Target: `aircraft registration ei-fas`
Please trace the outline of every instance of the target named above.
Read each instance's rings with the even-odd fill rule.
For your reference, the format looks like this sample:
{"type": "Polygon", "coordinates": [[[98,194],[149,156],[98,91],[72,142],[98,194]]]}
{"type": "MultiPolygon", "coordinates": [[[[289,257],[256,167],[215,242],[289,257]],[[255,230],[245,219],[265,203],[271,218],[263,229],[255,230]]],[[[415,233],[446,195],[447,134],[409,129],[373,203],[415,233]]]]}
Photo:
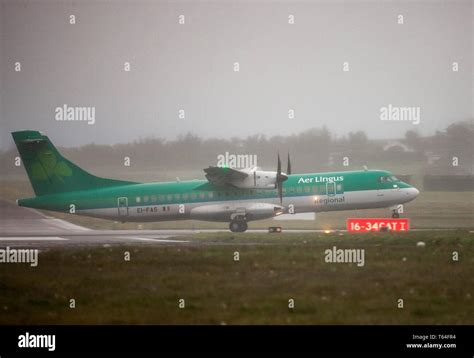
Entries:
{"type": "Polygon", "coordinates": [[[147,222],[189,219],[224,222],[229,222],[229,229],[234,232],[245,232],[249,221],[270,218],[287,213],[319,212],[377,208],[390,208],[393,217],[399,217],[397,206],[415,199],[419,193],[417,189],[393,176],[390,172],[382,170],[369,170],[296,174],[291,174],[291,165],[289,156],[287,172],[282,172],[279,155],[276,171],[263,171],[258,168],[238,169],[223,167],[211,167],[204,169],[206,180],[195,180],[171,182],[141,183],[102,178],[90,174],[62,156],[47,137],[38,131],[26,130],[11,133],[15,142],[36,196],[17,200],[19,206],[76,214],[124,222],[147,222]]]}

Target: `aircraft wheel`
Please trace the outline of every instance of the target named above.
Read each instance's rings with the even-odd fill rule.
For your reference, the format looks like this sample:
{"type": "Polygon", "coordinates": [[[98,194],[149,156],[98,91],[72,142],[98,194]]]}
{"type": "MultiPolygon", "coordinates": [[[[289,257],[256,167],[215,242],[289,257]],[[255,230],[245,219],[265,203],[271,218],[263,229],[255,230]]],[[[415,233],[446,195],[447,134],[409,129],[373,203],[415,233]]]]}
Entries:
{"type": "Polygon", "coordinates": [[[233,221],[229,224],[229,228],[231,232],[244,232],[247,230],[248,226],[246,222],[244,221],[233,221]]]}
{"type": "Polygon", "coordinates": [[[231,232],[239,232],[239,230],[240,226],[238,222],[234,221],[229,224],[229,228],[231,232]]]}

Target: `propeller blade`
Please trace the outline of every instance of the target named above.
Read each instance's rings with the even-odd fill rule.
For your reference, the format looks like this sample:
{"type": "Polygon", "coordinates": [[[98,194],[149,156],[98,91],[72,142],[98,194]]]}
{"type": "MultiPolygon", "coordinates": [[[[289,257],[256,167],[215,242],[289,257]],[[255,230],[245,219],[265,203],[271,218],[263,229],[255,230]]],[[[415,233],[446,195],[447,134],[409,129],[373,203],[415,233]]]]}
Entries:
{"type": "Polygon", "coordinates": [[[281,160],[278,152],[277,160],[277,164],[276,183],[276,187],[278,191],[278,195],[280,199],[280,204],[282,204],[283,198],[283,182],[289,178],[284,174],[282,174],[281,167],[281,160]]]}
{"type": "Polygon", "coordinates": [[[254,185],[256,188],[256,178],[257,180],[256,175],[256,168],[253,173],[254,181],[254,185]]]}
{"type": "Polygon", "coordinates": [[[278,152],[277,170],[277,177],[278,179],[281,175],[281,162],[280,157],[278,152]]]}
{"type": "Polygon", "coordinates": [[[280,205],[282,205],[283,193],[282,188],[283,190],[282,186],[282,182],[278,182],[278,193],[280,200],[280,205]]]}
{"type": "Polygon", "coordinates": [[[288,151],[288,158],[287,169],[287,173],[285,174],[290,175],[291,175],[291,166],[290,155],[288,151]]]}

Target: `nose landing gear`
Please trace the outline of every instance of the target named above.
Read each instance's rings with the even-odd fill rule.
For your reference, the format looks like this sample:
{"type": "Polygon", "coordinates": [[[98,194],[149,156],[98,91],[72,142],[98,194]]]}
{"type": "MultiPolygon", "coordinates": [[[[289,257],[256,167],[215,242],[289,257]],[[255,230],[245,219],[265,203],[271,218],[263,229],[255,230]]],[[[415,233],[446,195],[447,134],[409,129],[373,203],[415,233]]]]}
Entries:
{"type": "Polygon", "coordinates": [[[399,215],[403,213],[403,206],[401,203],[400,205],[396,205],[392,207],[391,206],[392,214],[392,218],[398,218],[401,216],[399,215]]]}
{"type": "Polygon", "coordinates": [[[248,227],[247,222],[239,220],[240,221],[235,220],[235,221],[230,222],[229,227],[230,231],[233,232],[244,232],[246,231],[248,227]]]}

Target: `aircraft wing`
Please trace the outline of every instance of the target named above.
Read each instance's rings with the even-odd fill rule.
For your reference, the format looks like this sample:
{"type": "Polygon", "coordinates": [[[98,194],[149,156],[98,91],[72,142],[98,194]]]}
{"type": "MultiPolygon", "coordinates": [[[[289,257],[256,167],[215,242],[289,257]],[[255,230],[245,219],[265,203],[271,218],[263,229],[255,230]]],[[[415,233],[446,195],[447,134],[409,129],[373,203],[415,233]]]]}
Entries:
{"type": "Polygon", "coordinates": [[[225,185],[233,186],[234,182],[243,180],[248,177],[249,174],[246,172],[241,170],[225,167],[209,167],[204,169],[205,175],[208,181],[218,186],[227,186],[225,185]]]}

